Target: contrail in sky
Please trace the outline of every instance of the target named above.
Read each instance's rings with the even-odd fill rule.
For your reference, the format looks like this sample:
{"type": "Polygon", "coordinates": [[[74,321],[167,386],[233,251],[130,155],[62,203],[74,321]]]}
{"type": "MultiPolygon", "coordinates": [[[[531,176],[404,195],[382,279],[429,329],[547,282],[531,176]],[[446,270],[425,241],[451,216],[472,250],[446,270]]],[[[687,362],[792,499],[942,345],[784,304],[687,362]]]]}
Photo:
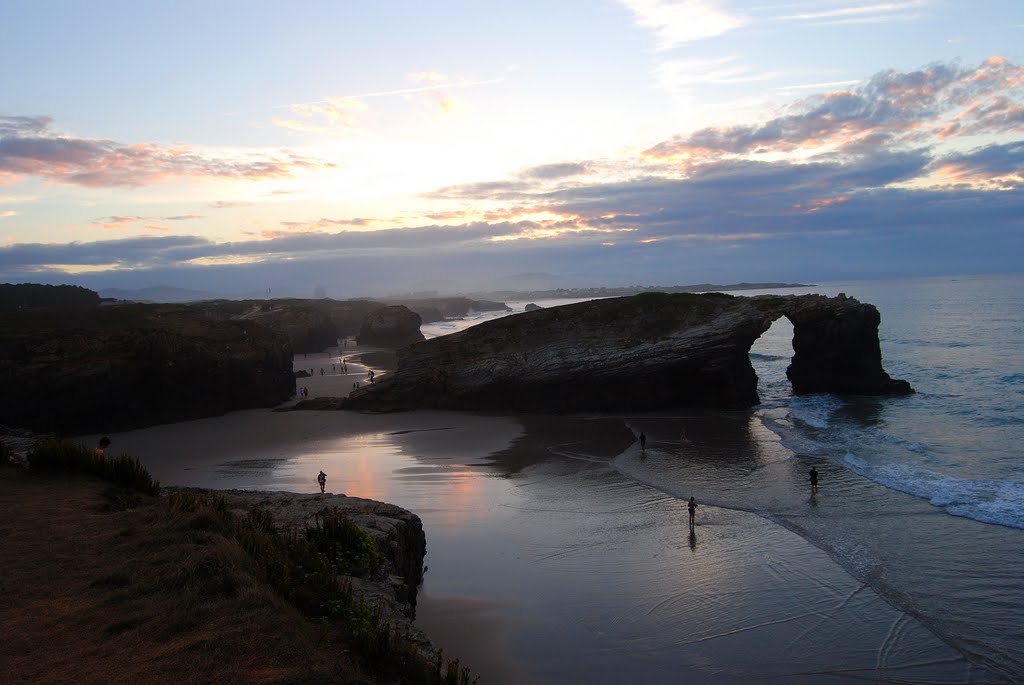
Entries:
{"type": "MultiPolygon", "coordinates": [[[[504,79],[500,77],[492,79],[479,81],[469,81],[449,82],[417,87],[385,91],[380,91],[353,95],[339,96],[333,99],[363,99],[367,98],[408,94],[453,88],[463,88],[501,83],[504,79]]],[[[288,108],[298,105],[328,104],[332,99],[322,99],[317,101],[274,106],[274,108],[288,108]]]]}

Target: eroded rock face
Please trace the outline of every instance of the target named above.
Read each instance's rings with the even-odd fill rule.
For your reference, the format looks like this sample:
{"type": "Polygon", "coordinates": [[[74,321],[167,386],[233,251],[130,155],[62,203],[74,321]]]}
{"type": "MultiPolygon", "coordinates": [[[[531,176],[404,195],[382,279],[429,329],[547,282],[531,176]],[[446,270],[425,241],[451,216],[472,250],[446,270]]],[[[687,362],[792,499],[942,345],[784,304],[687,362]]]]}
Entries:
{"type": "Polygon", "coordinates": [[[867,395],[907,394],[914,392],[908,382],[889,378],[882,368],[878,330],[880,315],[876,308],[840,294],[836,299],[819,296],[805,296],[794,298],[786,309],[785,314],[794,325],[793,349],[794,357],[786,372],[795,394],[808,394],[824,392],[867,395]]]}
{"type": "Polygon", "coordinates": [[[338,494],[304,494],[280,491],[208,490],[193,488],[164,488],[169,491],[219,494],[223,497],[228,508],[238,515],[243,515],[254,508],[266,510],[272,515],[276,527],[282,531],[294,531],[301,534],[307,526],[314,526],[316,516],[335,509],[345,512],[350,520],[375,539],[386,560],[382,574],[350,578],[354,588],[361,592],[367,605],[379,604],[389,617],[403,616],[410,619],[415,615],[417,589],[423,578],[423,563],[426,552],[426,541],[421,519],[414,513],[392,504],[338,494]]]}
{"type": "Polygon", "coordinates": [[[420,330],[421,316],[402,305],[388,305],[370,312],[366,317],[357,336],[357,342],[361,345],[366,345],[393,348],[399,348],[425,339],[420,330]]]}
{"type": "Polygon", "coordinates": [[[913,392],[908,383],[891,379],[882,368],[877,332],[879,316],[874,306],[843,297],[805,296],[737,297],[720,293],[690,294],[646,293],[631,297],[605,299],[523,313],[487,322],[456,334],[421,342],[398,351],[398,368],[380,382],[352,393],[343,403],[344,408],[382,411],[427,408],[548,412],[646,410],[680,407],[741,408],[758,404],[757,379],[748,354],[753,343],[781,315],[794,322],[794,358],[789,374],[796,393],[827,392],[870,394],[893,394],[913,392]]]}
{"type": "Polygon", "coordinates": [[[292,351],[286,338],[253,322],[213,320],[195,309],[177,305],[124,305],[79,312],[13,312],[0,318],[0,414],[8,425],[66,434],[116,431],[217,415],[236,409],[273,406],[293,395],[292,351]]]}

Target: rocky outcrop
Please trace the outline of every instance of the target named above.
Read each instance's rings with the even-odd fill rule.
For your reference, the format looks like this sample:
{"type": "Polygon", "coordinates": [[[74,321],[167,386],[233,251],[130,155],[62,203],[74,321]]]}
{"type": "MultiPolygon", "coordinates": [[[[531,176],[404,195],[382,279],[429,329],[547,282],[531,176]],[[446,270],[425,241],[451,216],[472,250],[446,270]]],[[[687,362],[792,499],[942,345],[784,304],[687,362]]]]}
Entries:
{"type": "Polygon", "coordinates": [[[866,394],[897,394],[913,392],[908,383],[891,379],[883,370],[877,332],[880,316],[874,307],[843,296],[832,298],[817,295],[740,297],[723,294],[647,293],[635,296],[592,301],[509,316],[484,323],[458,333],[421,342],[398,351],[398,369],[375,384],[353,392],[342,404],[344,408],[382,411],[427,408],[553,412],[596,410],[651,410],[678,407],[741,408],[758,404],[757,377],[748,357],[752,344],[779,317],[786,316],[795,324],[794,357],[788,373],[796,393],[830,392],[866,394]]]}
{"type": "Polygon", "coordinates": [[[371,312],[364,321],[357,336],[357,341],[360,345],[399,348],[425,339],[420,331],[421,319],[419,315],[402,305],[389,305],[371,312]]]}
{"type": "Polygon", "coordinates": [[[269,511],[278,530],[302,532],[307,525],[314,526],[314,516],[335,508],[347,513],[350,520],[374,538],[386,561],[384,568],[374,576],[364,572],[350,580],[368,605],[380,604],[389,616],[414,617],[417,589],[423,578],[423,562],[426,552],[426,541],[421,519],[416,515],[396,505],[337,494],[303,494],[279,491],[255,491],[227,490],[207,491],[185,488],[164,488],[165,491],[213,492],[224,497],[227,507],[241,516],[256,507],[269,511]]]}
{"type": "Polygon", "coordinates": [[[429,298],[399,298],[384,300],[389,304],[400,304],[419,314],[423,323],[431,323],[448,319],[464,317],[471,312],[506,311],[512,311],[505,303],[486,300],[473,299],[465,297],[431,297],[429,298]]]}
{"type": "Polygon", "coordinates": [[[543,308],[535,303],[529,303],[524,307],[524,311],[529,312],[538,310],[543,308]]]}
{"type": "Polygon", "coordinates": [[[825,392],[844,394],[870,395],[907,394],[913,392],[907,380],[891,380],[882,368],[878,330],[880,315],[876,308],[840,294],[836,299],[817,296],[804,296],[793,298],[783,311],[794,325],[793,347],[795,352],[786,374],[796,394],[809,394],[825,392]]]}
{"type": "Polygon", "coordinates": [[[218,415],[236,409],[274,406],[294,394],[295,383],[292,368],[292,350],[285,338],[254,322],[215,320],[186,305],[134,305],[103,306],[87,312],[44,310],[10,312],[0,317],[0,415],[8,425],[66,434],[116,431],[218,415]]]}
{"type": "Polygon", "coordinates": [[[341,335],[338,326],[325,309],[312,300],[268,300],[264,301],[248,300],[242,301],[217,300],[191,305],[212,317],[225,320],[252,321],[285,335],[294,353],[317,353],[337,344],[341,335]]]}
{"type": "Polygon", "coordinates": [[[228,300],[207,301],[192,305],[217,318],[254,321],[287,335],[295,353],[316,353],[338,344],[339,339],[356,336],[366,344],[385,347],[398,347],[424,339],[417,329],[421,323],[462,317],[472,311],[509,311],[504,303],[460,297],[447,298],[376,300],[360,299],[338,300],[327,298],[318,299],[228,300]],[[386,308],[400,305],[421,316],[413,331],[413,318],[386,308]],[[396,328],[388,332],[388,326],[396,328]]]}

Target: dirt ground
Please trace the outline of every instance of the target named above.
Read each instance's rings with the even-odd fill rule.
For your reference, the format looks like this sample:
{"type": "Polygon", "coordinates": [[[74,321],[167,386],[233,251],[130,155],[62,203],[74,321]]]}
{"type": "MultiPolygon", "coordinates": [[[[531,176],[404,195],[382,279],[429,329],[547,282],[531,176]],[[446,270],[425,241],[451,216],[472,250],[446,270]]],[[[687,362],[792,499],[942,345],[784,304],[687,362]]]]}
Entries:
{"type": "Polygon", "coordinates": [[[0,657],[5,682],[34,683],[370,683],[346,658],[343,647],[326,629],[309,623],[259,581],[253,564],[243,551],[199,514],[174,513],[154,499],[125,493],[97,480],[65,475],[41,475],[18,468],[0,468],[0,657]]]}

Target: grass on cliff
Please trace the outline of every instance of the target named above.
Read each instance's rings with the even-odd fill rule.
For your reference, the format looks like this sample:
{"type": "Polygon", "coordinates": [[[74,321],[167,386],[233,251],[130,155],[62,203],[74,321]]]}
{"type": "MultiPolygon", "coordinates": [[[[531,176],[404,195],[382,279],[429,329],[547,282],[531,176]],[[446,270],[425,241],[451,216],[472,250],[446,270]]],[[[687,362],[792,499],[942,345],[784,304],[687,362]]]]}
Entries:
{"type": "Polygon", "coordinates": [[[127,470],[83,468],[79,458],[90,450],[65,440],[37,443],[30,454],[32,469],[0,468],[0,510],[7,512],[0,522],[0,635],[0,658],[10,679],[21,682],[75,682],[369,683],[390,682],[468,685],[470,672],[456,660],[423,657],[410,639],[376,607],[365,604],[342,574],[355,568],[371,571],[382,559],[373,539],[340,513],[330,511],[304,532],[278,532],[268,512],[256,510],[234,517],[219,497],[174,492],[160,499],[141,490],[158,486],[135,460],[134,479],[143,489],[117,480],[127,470]]]}

